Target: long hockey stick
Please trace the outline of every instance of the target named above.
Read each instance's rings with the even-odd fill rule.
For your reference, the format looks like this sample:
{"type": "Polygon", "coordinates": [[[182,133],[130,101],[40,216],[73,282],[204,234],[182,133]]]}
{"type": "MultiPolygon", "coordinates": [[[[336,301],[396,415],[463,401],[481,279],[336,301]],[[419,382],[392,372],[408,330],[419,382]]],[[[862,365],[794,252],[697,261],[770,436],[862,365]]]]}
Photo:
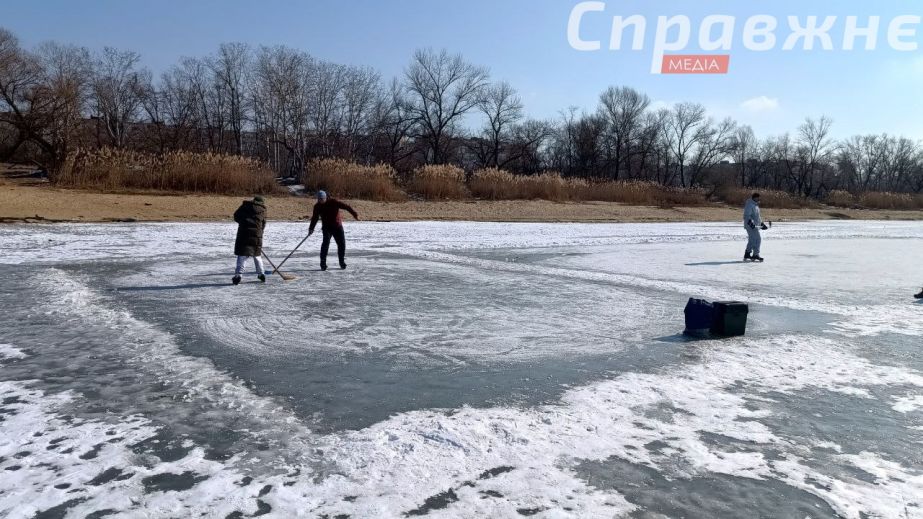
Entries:
{"type": "Polygon", "coordinates": [[[276,267],[276,271],[283,266],[286,262],[302,245],[310,236],[310,232],[291,252],[279,265],[280,266],[276,267]]]}
{"type": "Polygon", "coordinates": [[[278,269],[272,261],[264,251],[263,255],[273,268],[273,273],[278,273],[283,280],[288,281],[297,279],[297,277],[293,275],[282,273],[278,269]]]}

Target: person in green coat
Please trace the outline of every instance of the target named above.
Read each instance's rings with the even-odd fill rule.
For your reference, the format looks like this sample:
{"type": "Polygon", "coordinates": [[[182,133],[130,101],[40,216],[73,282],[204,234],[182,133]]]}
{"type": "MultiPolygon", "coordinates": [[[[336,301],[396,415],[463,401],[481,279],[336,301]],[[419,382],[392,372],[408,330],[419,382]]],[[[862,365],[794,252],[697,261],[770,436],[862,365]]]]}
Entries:
{"type": "Polygon", "coordinates": [[[244,201],[234,214],[234,219],[238,224],[234,253],[237,257],[236,270],[231,282],[235,285],[240,283],[243,270],[247,259],[252,257],[260,282],[266,281],[262,259],[262,244],[263,234],[266,222],[266,208],[264,199],[260,196],[255,196],[252,201],[244,201]]]}

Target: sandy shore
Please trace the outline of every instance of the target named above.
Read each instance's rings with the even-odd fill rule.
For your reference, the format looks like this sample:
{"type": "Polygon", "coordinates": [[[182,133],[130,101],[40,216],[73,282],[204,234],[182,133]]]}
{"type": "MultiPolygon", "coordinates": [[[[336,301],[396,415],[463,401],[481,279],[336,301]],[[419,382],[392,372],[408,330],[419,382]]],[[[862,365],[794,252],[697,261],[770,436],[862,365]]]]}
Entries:
{"type": "MultiPolygon", "coordinates": [[[[0,222],[104,222],[127,221],[227,221],[244,197],[183,195],[136,194],[113,194],[57,189],[44,184],[0,183],[0,222]]],[[[736,221],[741,217],[739,208],[722,206],[662,208],[599,202],[561,203],[542,201],[418,201],[392,203],[349,200],[364,220],[385,221],[441,220],[567,222],[666,222],[689,221],[736,221]]],[[[771,220],[856,219],[923,220],[923,211],[879,211],[831,208],[819,209],[767,209],[764,217],[771,220]]],[[[310,214],[312,199],[281,195],[268,197],[269,218],[276,220],[303,220],[310,214]]]]}

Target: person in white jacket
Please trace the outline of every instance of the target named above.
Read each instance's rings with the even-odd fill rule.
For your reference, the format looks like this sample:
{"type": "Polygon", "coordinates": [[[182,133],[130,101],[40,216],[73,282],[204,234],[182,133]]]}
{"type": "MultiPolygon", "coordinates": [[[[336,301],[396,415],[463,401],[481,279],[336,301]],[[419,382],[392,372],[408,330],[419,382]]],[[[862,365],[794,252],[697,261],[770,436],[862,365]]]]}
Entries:
{"type": "Polygon", "coordinates": [[[760,229],[765,230],[768,228],[762,220],[759,207],[760,197],[760,193],[755,193],[747,201],[744,208],[744,214],[743,218],[745,229],[748,235],[748,240],[747,247],[745,252],[744,261],[756,261],[761,262],[765,260],[760,256],[761,238],[760,229]]]}

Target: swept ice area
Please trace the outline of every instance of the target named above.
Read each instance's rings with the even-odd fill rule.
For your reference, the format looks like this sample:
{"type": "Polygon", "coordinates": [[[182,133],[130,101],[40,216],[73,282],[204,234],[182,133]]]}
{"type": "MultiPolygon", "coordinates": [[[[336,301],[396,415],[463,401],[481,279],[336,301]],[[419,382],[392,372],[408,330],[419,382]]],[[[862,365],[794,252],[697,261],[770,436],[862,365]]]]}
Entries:
{"type": "MultiPolygon", "coordinates": [[[[115,511],[130,516],[239,516],[464,517],[733,516],[735,511],[770,517],[923,517],[923,354],[923,307],[908,296],[920,285],[923,225],[897,222],[814,222],[777,225],[765,237],[765,265],[740,264],[741,226],[728,224],[491,224],[422,222],[414,224],[347,224],[351,268],[321,273],[316,268],[316,240],[286,268],[300,279],[230,286],[232,227],[220,224],[0,226],[0,240],[17,275],[0,289],[0,330],[0,516],[33,517],[38,511],[67,518],[115,511]],[[683,305],[688,296],[749,301],[751,312],[747,338],[687,342],[681,338],[683,305]]],[[[304,224],[272,223],[267,229],[267,249],[274,259],[303,238],[304,224]]]]}

